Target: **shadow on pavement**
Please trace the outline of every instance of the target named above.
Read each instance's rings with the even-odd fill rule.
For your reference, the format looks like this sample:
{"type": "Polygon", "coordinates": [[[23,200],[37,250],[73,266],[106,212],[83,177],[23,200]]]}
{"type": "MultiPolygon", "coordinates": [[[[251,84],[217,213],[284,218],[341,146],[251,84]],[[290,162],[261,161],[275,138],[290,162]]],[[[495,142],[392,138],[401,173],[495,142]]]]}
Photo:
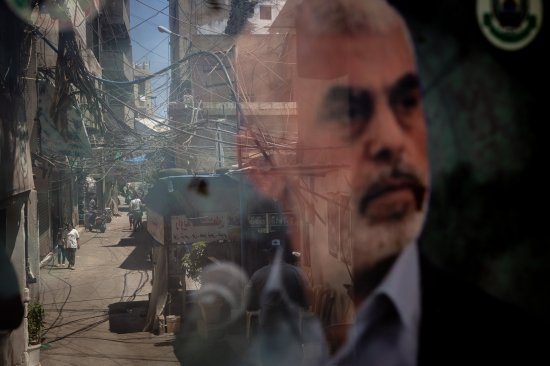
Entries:
{"type": "Polygon", "coordinates": [[[109,321],[109,328],[111,332],[120,334],[129,333],[142,332],[145,325],[147,311],[148,301],[134,301],[132,302],[121,302],[110,304],[108,307],[109,321]]]}
{"type": "Polygon", "coordinates": [[[168,340],[170,341],[164,341],[158,342],[153,345],[156,347],[160,347],[173,346],[174,343],[173,340],[168,340]]]}
{"type": "Polygon", "coordinates": [[[156,245],[154,240],[145,229],[137,231],[131,233],[129,237],[120,239],[119,243],[112,245],[106,245],[103,247],[136,247],[121,264],[119,268],[130,270],[151,270],[152,266],[149,257],[152,248],[156,245]]]}

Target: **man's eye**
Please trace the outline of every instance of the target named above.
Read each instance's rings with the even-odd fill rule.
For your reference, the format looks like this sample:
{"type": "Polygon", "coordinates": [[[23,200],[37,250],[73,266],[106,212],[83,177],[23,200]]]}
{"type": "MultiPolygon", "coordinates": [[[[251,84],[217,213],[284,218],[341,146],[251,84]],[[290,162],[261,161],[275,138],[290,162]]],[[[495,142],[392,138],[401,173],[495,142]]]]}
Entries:
{"type": "Polygon", "coordinates": [[[322,111],[322,120],[331,124],[337,128],[346,139],[352,139],[360,134],[368,123],[372,116],[373,110],[373,103],[371,94],[368,90],[345,87],[335,87],[327,93],[322,111]]]}
{"type": "Polygon", "coordinates": [[[419,104],[420,100],[420,96],[415,92],[410,92],[412,93],[405,94],[397,98],[393,101],[394,108],[396,108],[401,111],[405,112],[416,108],[419,104]]]}
{"type": "Polygon", "coordinates": [[[366,123],[366,116],[362,113],[355,113],[358,111],[353,111],[349,109],[343,109],[341,110],[337,110],[331,111],[326,114],[326,122],[350,132],[351,133],[355,133],[359,132],[363,128],[366,123]]]}
{"type": "Polygon", "coordinates": [[[336,105],[326,109],[323,119],[328,122],[336,123],[341,124],[347,124],[349,120],[350,116],[349,106],[342,103],[342,105],[336,105]]]}

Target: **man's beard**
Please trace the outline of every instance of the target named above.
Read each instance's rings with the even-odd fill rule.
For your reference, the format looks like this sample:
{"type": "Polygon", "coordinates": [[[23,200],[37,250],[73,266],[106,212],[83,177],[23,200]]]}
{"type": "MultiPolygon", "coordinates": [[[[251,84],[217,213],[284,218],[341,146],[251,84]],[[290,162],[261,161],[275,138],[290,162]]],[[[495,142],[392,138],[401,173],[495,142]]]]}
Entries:
{"type": "Polygon", "coordinates": [[[389,257],[396,256],[409,244],[415,241],[420,235],[426,215],[428,203],[428,192],[427,183],[420,172],[409,164],[403,163],[386,170],[383,170],[366,183],[366,188],[352,199],[353,230],[352,243],[354,268],[358,269],[370,267],[374,264],[389,257]],[[411,201],[401,202],[397,200],[381,205],[376,199],[383,200],[385,194],[397,191],[410,192],[411,201]]]}
{"type": "Polygon", "coordinates": [[[400,222],[392,222],[370,226],[371,225],[360,225],[356,227],[352,238],[353,256],[353,289],[352,293],[355,304],[358,305],[380,284],[392,267],[399,255],[407,245],[411,245],[418,237],[422,229],[426,214],[426,209],[414,212],[414,213],[400,222]]]}
{"type": "Polygon", "coordinates": [[[352,243],[354,268],[368,268],[372,266],[376,263],[386,258],[397,255],[409,244],[414,242],[420,235],[426,215],[426,210],[422,209],[411,214],[399,221],[394,221],[372,225],[366,225],[362,222],[356,225],[353,229],[352,243]]]}

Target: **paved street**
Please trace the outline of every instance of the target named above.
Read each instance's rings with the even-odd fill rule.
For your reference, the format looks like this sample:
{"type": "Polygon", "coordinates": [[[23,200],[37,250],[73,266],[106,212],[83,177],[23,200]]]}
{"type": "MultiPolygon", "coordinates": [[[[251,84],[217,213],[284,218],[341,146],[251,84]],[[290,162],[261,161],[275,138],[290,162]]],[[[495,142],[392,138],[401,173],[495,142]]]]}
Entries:
{"type": "Polygon", "coordinates": [[[114,217],[104,234],[85,232],[80,227],[81,237],[81,249],[77,251],[75,270],[48,264],[41,269],[42,283],[41,290],[46,312],[46,338],[44,342],[45,348],[41,350],[41,362],[42,366],[75,365],[178,365],[171,346],[172,335],[157,336],[141,331],[145,318],[145,302],[150,291],[151,267],[147,260],[147,255],[151,246],[151,240],[146,232],[132,233],[129,229],[128,220],[125,212],[121,212],[122,216],[114,217]]]}

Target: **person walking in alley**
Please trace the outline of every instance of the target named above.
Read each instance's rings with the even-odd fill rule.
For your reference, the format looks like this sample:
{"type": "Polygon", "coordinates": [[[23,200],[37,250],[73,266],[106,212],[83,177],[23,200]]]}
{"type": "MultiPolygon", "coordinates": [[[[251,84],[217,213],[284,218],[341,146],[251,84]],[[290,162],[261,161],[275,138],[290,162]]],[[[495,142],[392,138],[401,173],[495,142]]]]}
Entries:
{"type": "Polygon", "coordinates": [[[67,258],[69,263],[68,268],[74,270],[75,266],[76,249],[80,249],[79,238],[79,234],[77,230],[73,226],[70,222],[67,226],[68,230],[69,230],[67,234],[66,244],[67,258]]]}
{"type": "Polygon", "coordinates": [[[58,232],[56,239],[57,259],[57,266],[64,266],[67,258],[66,250],[67,240],[67,235],[69,231],[67,226],[66,226],[59,229],[58,232]]]}
{"type": "Polygon", "coordinates": [[[91,210],[95,210],[96,208],[96,202],[94,198],[95,197],[92,197],[89,202],[89,209],[91,210]]]}
{"type": "Polygon", "coordinates": [[[134,199],[131,200],[129,210],[129,219],[130,229],[136,229],[140,227],[141,227],[142,215],[142,202],[138,195],[136,195],[138,194],[134,195],[134,199]]]}

